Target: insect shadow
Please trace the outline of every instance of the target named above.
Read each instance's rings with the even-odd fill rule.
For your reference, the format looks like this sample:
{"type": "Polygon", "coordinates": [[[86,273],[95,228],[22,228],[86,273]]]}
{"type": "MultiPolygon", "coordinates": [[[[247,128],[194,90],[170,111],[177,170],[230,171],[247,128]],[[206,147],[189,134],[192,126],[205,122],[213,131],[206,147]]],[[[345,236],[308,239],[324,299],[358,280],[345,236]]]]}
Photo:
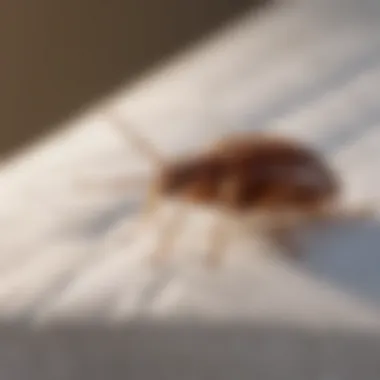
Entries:
{"type": "Polygon", "coordinates": [[[353,295],[358,296],[380,307],[380,220],[374,218],[366,220],[347,221],[325,225],[309,232],[304,256],[297,264],[300,268],[330,284],[353,295]]]}

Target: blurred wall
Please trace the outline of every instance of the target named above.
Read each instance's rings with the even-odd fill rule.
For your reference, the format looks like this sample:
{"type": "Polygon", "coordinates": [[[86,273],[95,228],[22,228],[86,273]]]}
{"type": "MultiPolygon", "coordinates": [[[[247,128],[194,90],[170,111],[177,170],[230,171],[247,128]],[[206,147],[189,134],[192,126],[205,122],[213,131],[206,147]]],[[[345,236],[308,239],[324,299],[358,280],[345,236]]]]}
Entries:
{"type": "Polygon", "coordinates": [[[262,0],[149,0],[2,0],[0,6],[0,154],[7,153],[63,119],[82,106],[89,103],[121,82],[129,79],[178,49],[255,3],[262,3],[262,0]]]}

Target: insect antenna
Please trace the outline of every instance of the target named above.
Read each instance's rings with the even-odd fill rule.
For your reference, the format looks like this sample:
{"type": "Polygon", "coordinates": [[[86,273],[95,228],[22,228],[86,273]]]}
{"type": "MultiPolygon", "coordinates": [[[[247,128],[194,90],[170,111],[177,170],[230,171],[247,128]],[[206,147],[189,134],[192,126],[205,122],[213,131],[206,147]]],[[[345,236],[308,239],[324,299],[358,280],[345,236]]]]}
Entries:
{"type": "MultiPolygon", "coordinates": [[[[152,163],[157,171],[166,166],[166,162],[160,153],[157,151],[152,143],[142,136],[123,120],[123,118],[115,112],[107,112],[107,119],[109,123],[125,141],[129,142],[152,163]]],[[[108,179],[105,184],[103,180],[96,184],[92,179],[90,180],[83,178],[78,181],[82,190],[88,190],[92,188],[105,188],[108,192],[109,190],[118,191],[123,191],[127,188],[137,188],[149,184],[150,180],[146,175],[136,176],[112,179],[108,179]]]]}
{"type": "Polygon", "coordinates": [[[154,164],[154,165],[158,170],[166,166],[166,161],[150,141],[141,135],[123,120],[120,116],[115,113],[109,114],[109,118],[110,122],[115,129],[117,129],[118,133],[122,134],[123,138],[134,145],[144,156],[148,158],[150,162],[154,164]]]}

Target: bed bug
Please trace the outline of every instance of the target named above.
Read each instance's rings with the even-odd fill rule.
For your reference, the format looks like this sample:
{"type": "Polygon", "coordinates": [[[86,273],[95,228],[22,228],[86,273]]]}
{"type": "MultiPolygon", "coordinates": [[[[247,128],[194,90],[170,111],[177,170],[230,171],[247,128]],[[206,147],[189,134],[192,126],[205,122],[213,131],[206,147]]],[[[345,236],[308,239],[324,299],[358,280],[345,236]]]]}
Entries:
{"type": "MultiPolygon", "coordinates": [[[[266,229],[273,241],[290,254],[295,254],[296,250],[291,237],[292,230],[306,221],[318,221],[343,216],[367,216],[367,209],[347,210],[339,206],[341,191],[341,184],[323,157],[311,148],[294,139],[277,136],[262,132],[254,132],[223,137],[208,148],[196,155],[179,158],[172,162],[167,162],[150,142],[115,116],[113,123],[135,147],[152,162],[157,170],[157,174],[151,182],[143,214],[148,218],[152,216],[161,200],[174,200],[184,205],[195,205],[220,211],[221,217],[210,232],[210,248],[207,255],[207,262],[214,266],[220,263],[228,241],[229,235],[226,220],[231,217],[241,219],[263,215],[266,222],[266,229]]],[[[160,262],[166,258],[174,239],[182,228],[185,215],[178,211],[162,233],[155,252],[152,256],[153,262],[160,262]]]]}

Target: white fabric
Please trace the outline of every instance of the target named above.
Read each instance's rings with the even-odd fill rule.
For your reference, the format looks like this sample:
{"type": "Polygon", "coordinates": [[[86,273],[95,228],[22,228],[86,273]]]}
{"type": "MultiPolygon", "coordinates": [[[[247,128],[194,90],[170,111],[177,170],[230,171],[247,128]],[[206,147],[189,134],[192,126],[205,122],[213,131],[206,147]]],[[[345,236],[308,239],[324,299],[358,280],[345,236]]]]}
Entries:
{"type": "Polygon", "coordinates": [[[232,131],[266,129],[293,136],[316,145],[327,155],[347,186],[347,201],[359,202],[370,200],[377,209],[379,192],[378,167],[380,160],[379,98],[380,92],[380,3],[367,1],[326,0],[322,1],[294,1],[265,13],[258,19],[250,15],[143,81],[96,106],[85,115],[64,125],[64,131],[5,165],[0,176],[0,221],[2,229],[0,244],[0,312],[3,317],[28,317],[37,322],[71,319],[122,321],[144,317],[158,319],[182,318],[265,321],[301,323],[310,326],[363,326],[371,328],[378,325],[380,297],[380,242],[377,222],[356,226],[341,226],[305,235],[306,259],[297,265],[284,260],[265,242],[232,241],[222,269],[210,273],[203,265],[202,256],[207,250],[207,223],[211,223],[203,213],[190,213],[180,239],[163,268],[155,269],[147,264],[146,257],[153,248],[163,222],[154,220],[138,234],[127,224],[136,222],[145,188],[106,190],[112,179],[135,174],[153,174],[154,166],[118,133],[110,123],[108,113],[117,110],[128,123],[149,139],[167,159],[200,149],[216,138],[232,131]],[[94,188],[86,188],[85,181],[95,184],[94,188]]]}

